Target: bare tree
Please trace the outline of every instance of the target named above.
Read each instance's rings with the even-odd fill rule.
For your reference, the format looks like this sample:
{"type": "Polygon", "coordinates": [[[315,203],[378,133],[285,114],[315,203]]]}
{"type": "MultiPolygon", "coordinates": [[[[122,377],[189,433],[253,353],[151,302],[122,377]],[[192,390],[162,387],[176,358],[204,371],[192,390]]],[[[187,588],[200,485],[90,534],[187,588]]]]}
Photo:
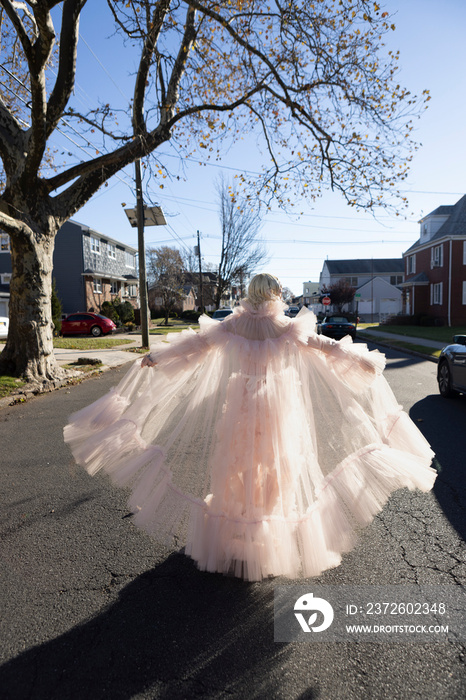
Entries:
{"type": "Polygon", "coordinates": [[[157,248],[147,248],[147,274],[149,282],[151,286],[151,296],[154,300],[154,306],[160,306],[164,313],[165,319],[165,325],[168,325],[169,317],[173,310],[179,307],[185,295],[183,290],[184,278],[184,262],[180,253],[177,249],[166,246],[162,246],[157,248]]]}
{"type": "Polygon", "coordinates": [[[341,314],[342,309],[345,304],[349,304],[353,301],[356,291],[357,290],[346,281],[341,279],[328,287],[324,286],[321,291],[321,299],[325,296],[329,296],[331,300],[331,304],[337,307],[337,311],[341,314]]]}
{"type": "MultiPolygon", "coordinates": [[[[6,183],[0,197],[0,226],[11,238],[12,266],[9,338],[0,358],[0,371],[10,371],[35,382],[53,382],[64,375],[54,360],[52,337],[51,292],[52,257],[56,232],[115,174],[134,160],[152,153],[171,139],[182,154],[200,147],[206,158],[221,156],[227,146],[246,131],[255,134],[265,154],[263,173],[250,182],[253,200],[276,198],[284,207],[292,199],[285,189],[295,183],[294,196],[314,198],[327,185],[340,191],[350,204],[371,208],[379,204],[392,205],[396,184],[404,181],[414,145],[411,139],[412,114],[418,114],[428,94],[420,100],[400,85],[397,72],[398,55],[383,49],[383,35],[392,29],[390,16],[371,0],[291,0],[269,4],[263,0],[232,0],[216,3],[206,0],[107,0],[114,22],[113,41],[123,38],[139,54],[129,119],[116,119],[115,109],[104,101],[85,113],[80,113],[73,98],[78,54],[79,19],[87,0],[38,0],[23,2],[0,0],[2,36],[10,35],[28,75],[19,79],[29,93],[20,118],[0,85],[0,151],[6,183]],[[57,165],[57,173],[44,169],[48,144],[58,128],[101,137],[101,143],[79,161],[57,165]],[[56,75],[46,72],[57,41],[55,22],[60,23],[56,75]]],[[[160,162],[155,174],[161,182],[168,172],[160,162]]],[[[227,261],[222,258],[222,279],[230,275],[227,261]]],[[[111,35],[113,26],[102,27],[102,35],[111,35]]]]}
{"type": "Polygon", "coordinates": [[[282,298],[285,303],[290,304],[291,304],[292,300],[294,296],[293,292],[287,287],[283,287],[282,290],[282,298]]]}
{"type": "Polygon", "coordinates": [[[216,308],[219,308],[221,301],[226,289],[233,283],[244,284],[244,279],[259,265],[266,262],[267,252],[264,245],[258,238],[262,222],[258,209],[253,209],[252,203],[238,197],[232,186],[227,184],[222,177],[218,182],[217,189],[219,200],[219,216],[221,225],[222,239],[220,258],[217,273],[216,308]]]}

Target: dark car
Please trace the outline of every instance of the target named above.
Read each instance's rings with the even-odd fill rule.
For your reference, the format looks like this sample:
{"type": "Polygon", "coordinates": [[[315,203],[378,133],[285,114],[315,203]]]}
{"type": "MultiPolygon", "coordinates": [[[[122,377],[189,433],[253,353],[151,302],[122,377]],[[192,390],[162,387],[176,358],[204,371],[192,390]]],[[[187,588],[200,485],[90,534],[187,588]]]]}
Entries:
{"type": "Polygon", "coordinates": [[[221,309],[217,309],[213,314],[212,318],[216,320],[222,321],[223,320],[228,316],[234,312],[231,308],[223,308],[221,309]]]}
{"type": "Polygon", "coordinates": [[[70,335],[91,335],[96,337],[110,333],[114,331],[116,327],[115,323],[110,319],[100,314],[87,312],[85,313],[76,313],[68,315],[61,323],[61,332],[63,336],[70,335]]]}
{"type": "Polygon", "coordinates": [[[446,398],[451,398],[461,393],[466,393],[466,335],[456,335],[453,339],[453,343],[443,348],[439,357],[437,372],[437,378],[440,394],[446,398]]]}
{"type": "Polygon", "coordinates": [[[334,339],[338,340],[348,335],[350,335],[354,341],[356,334],[356,325],[343,316],[334,316],[325,317],[319,325],[318,323],[317,332],[334,339]]]}
{"type": "Polygon", "coordinates": [[[285,309],[285,314],[289,317],[293,318],[297,316],[300,310],[298,306],[292,305],[291,306],[290,305],[286,311],[285,309]]]}

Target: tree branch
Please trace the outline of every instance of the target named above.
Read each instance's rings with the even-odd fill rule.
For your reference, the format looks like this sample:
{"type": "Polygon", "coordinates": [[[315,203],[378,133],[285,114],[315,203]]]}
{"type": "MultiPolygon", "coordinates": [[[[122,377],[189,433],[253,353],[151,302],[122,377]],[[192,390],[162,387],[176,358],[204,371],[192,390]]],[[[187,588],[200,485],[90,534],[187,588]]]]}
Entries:
{"type": "Polygon", "coordinates": [[[146,133],[146,128],[144,116],[144,105],[146,86],[150,69],[152,64],[152,60],[164,21],[169,9],[172,0],[161,0],[157,5],[152,18],[147,35],[145,38],[137,73],[134,90],[133,113],[133,127],[135,135],[146,133]]]}
{"type": "Polygon", "coordinates": [[[60,39],[60,52],[58,72],[55,84],[48,102],[46,134],[48,138],[57,125],[70,98],[73,90],[75,81],[77,48],[79,33],[79,15],[87,0],[65,0],[63,7],[63,15],[60,39]]]}
{"type": "Polygon", "coordinates": [[[32,46],[24,26],[19,16],[15,10],[13,3],[8,0],[0,0],[0,3],[4,8],[10,20],[11,21],[23,47],[24,52],[28,61],[32,58],[32,46]]]}
{"type": "Polygon", "coordinates": [[[166,99],[162,107],[161,124],[167,124],[173,113],[174,106],[177,102],[180,82],[185,71],[189,53],[196,36],[196,31],[194,22],[195,18],[195,11],[190,3],[187,11],[185,29],[178,54],[173,68],[167,90],[166,99]]]}

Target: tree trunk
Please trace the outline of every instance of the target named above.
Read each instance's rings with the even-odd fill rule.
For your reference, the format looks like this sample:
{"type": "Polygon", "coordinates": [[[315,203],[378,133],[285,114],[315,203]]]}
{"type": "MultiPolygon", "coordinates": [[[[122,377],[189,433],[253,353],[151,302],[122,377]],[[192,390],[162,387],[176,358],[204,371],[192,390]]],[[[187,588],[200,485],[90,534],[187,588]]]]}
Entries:
{"type": "Polygon", "coordinates": [[[53,326],[51,310],[51,298],[54,238],[53,233],[35,233],[30,239],[27,235],[11,237],[12,276],[10,290],[10,322],[7,343],[0,357],[0,373],[6,372],[15,376],[22,377],[29,382],[40,384],[42,389],[50,388],[65,376],[66,372],[59,367],[55,359],[53,348],[53,326]]]}

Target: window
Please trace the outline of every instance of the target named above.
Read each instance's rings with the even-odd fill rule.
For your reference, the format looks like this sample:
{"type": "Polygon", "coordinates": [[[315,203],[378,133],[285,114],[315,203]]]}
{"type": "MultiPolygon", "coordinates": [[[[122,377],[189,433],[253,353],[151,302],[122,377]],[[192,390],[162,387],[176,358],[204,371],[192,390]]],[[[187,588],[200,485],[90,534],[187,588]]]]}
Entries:
{"type": "Polygon", "coordinates": [[[463,244],[463,264],[466,265],[466,241],[464,241],[463,244]]]}
{"type": "Polygon", "coordinates": [[[125,253],[125,262],[127,267],[135,268],[135,258],[134,254],[127,251],[125,253]]]}
{"type": "Polygon", "coordinates": [[[107,247],[108,253],[108,257],[113,258],[111,259],[116,259],[116,246],[113,244],[108,243],[107,247]]]}
{"type": "Polygon", "coordinates": [[[439,283],[430,285],[430,305],[441,305],[443,302],[443,283],[439,283]]]}
{"type": "Polygon", "coordinates": [[[394,286],[399,285],[401,284],[403,280],[403,276],[401,275],[392,275],[394,276],[390,276],[390,284],[394,286]]]}
{"type": "Polygon", "coordinates": [[[431,248],[431,269],[435,267],[443,267],[443,244],[438,246],[431,248]]]}
{"type": "Polygon", "coordinates": [[[309,292],[309,288],[305,288],[305,293],[308,294],[309,292]]]}
{"type": "Polygon", "coordinates": [[[137,295],[137,286],[135,285],[130,285],[129,288],[129,293],[131,297],[136,297],[137,295]]]}
{"type": "Polygon", "coordinates": [[[93,281],[93,292],[95,293],[99,293],[99,295],[102,291],[102,280],[98,278],[94,278],[93,281]]]}
{"type": "Polygon", "coordinates": [[[116,281],[111,281],[111,286],[110,291],[112,295],[117,295],[119,294],[120,286],[120,282],[116,281]]]}
{"type": "Polygon", "coordinates": [[[416,271],[416,255],[412,255],[407,258],[407,274],[414,274],[416,271]]]}
{"type": "Polygon", "coordinates": [[[462,284],[462,304],[465,305],[466,305],[466,281],[463,281],[462,284]]]}
{"type": "Polygon", "coordinates": [[[97,238],[93,236],[90,237],[91,241],[91,251],[95,253],[100,254],[100,239],[97,238]]]}
{"type": "Polygon", "coordinates": [[[356,287],[358,284],[358,278],[356,277],[346,277],[342,279],[344,280],[343,281],[348,283],[351,286],[356,287]]]}
{"type": "Polygon", "coordinates": [[[1,283],[5,285],[9,285],[11,281],[11,273],[4,273],[0,275],[1,283]]]}
{"type": "Polygon", "coordinates": [[[9,236],[6,234],[1,233],[3,234],[0,234],[0,252],[10,252],[10,243],[9,236]]]}

